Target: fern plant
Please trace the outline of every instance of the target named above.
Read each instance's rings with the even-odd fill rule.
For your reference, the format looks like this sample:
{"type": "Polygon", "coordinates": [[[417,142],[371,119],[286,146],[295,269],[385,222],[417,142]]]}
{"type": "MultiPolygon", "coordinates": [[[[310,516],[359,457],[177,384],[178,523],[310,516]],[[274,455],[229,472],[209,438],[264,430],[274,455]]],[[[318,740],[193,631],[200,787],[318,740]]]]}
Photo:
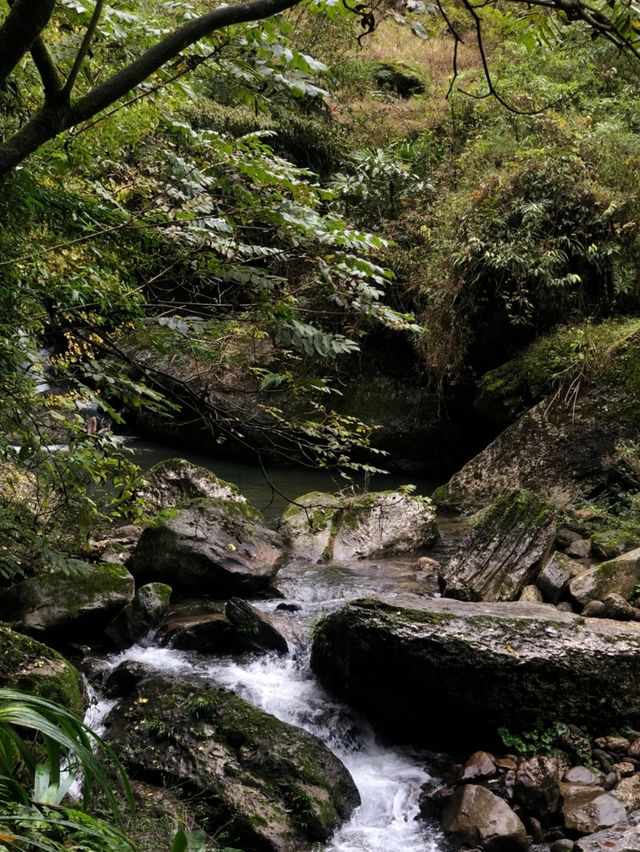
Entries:
{"type": "Polygon", "coordinates": [[[27,842],[30,848],[52,850],[61,849],[67,838],[73,837],[76,849],[115,850],[125,852],[134,848],[121,831],[123,813],[106,765],[111,766],[124,792],[129,809],[134,812],[132,793],[124,770],[107,744],[69,711],[43,698],[4,687],[0,692],[0,842],[11,845],[27,842]],[[100,794],[117,828],[87,812],[96,793],[100,794]],[[82,809],[63,805],[75,783],[80,787],[82,809]]]}

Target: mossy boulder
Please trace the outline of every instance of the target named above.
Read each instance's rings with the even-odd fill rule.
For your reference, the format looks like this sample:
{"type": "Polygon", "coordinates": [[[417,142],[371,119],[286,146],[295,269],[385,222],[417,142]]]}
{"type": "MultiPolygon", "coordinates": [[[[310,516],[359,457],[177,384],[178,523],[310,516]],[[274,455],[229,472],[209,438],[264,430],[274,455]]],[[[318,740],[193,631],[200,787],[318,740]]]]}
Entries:
{"type": "Polygon", "coordinates": [[[640,547],[619,557],[602,563],[589,569],[571,581],[569,588],[572,597],[580,604],[584,605],[593,600],[602,600],[610,594],[616,594],[625,599],[635,597],[636,586],[640,583],[640,547]]]}
{"type": "Polygon", "coordinates": [[[388,555],[419,551],[435,543],[438,533],[434,510],[429,499],[400,491],[387,491],[352,495],[311,492],[300,497],[286,510],[281,519],[281,530],[286,541],[296,553],[314,561],[325,560],[346,561],[378,555],[388,555]]]}
{"type": "Polygon", "coordinates": [[[109,718],[107,738],[134,779],[182,791],[204,829],[222,845],[242,849],[258,849],[267,852],[305,852],[326,841],[359,802],[358,792],[347,770],[319,739],[254,707],[232,693],[198,683],[181,682],[152,675],[139,683],[135,692],[121,702],[109,718]]]}
{"type": "Polygon", "coordinates": [[[637,463],[630,468],[628,454],[624,449],[636,441],[640,424],[640,319],[608,320],[598,325],[568,326],[536,342],[523,355],[484,377],[482,397],[485,408],[495,412],[500,425],[519,415],[493,442],[464,466],[433,496],[440,505],[463,510],[476,509],[492,501],[505,489],[523,487],[542,492],[562,507],[607,489],[640,491],[637,463]]]}
{"type": "Polygon", "coordinates": [[[314,637],[311,664],[323,684],[363,713],[389,738],[437,748],[476,744],[494,738],[499,727],[520,731],[554,724],[558,719],[596,730],[610,730],[629,720],[640,718],[640,624],[583,618],[546,604],[468,603],[445,599],[433,600],[409,596],[388,601],[360,599],[328,617],[319,626],[314,637]]]}
{"type": "Polygon", "coordinates": [[[171,587],[163,583],[149,583],[138,588],[133,601],[117,614],[104,631],[106,635],[115,647],[122,649],[129,646],[139,639],[152,628],[156,626],[169,607],[172,591],[171,587]]]}
{"type": "Polygon", "coordinates": [[[537,495],[525,490],[507,491],[483,513],[461,544],[459,549],[441,570],[444,595],[464,600],[508,601],[517,599],[524,587],[531,583],[552,546],[556,531],[554,509],[537,495]]]}
{"type": "Polygon", "coordinates": [[[8,625],[0,624],[0,686],[12,688],[35,694],[58,703],[79,715],[84,711],[84,701],[81,677],[75,667],[56,651],[30,637],[12,630],[8,625]]]}
{"type": "Polygon", "coordinates": [[[92,564],[75,561],[66,572],[59,571],[26,579],[0,593],[0,615],[20,630],[39,637],[46,637],[52,641],[83,641],[97,638],[116,613],[134,598],[134,579],[123,565],[106,563],[92,564]]]}
{"type": "Polygon", "coordinates": [[[265,525],[262,515],[247,502],[227,499],[198,499],[175,509],[165,510],[144,531],[130,561],[131,571],[139,582],[166,582],[179,594],[216,597],[249,596],[265,592],[276,572],[282,546],[279,536],[265,525]]]}
{"type": "Polygon", "coordinates": [[[236,486],[217,477],[213,472],[180,458],[162,460],[144,474],[144,483],[137,493],[137,497],[147,511],[153,515],[194,499],[207,498],[233,500],[246,503],[245,499],[239,492],[236,486]]]}

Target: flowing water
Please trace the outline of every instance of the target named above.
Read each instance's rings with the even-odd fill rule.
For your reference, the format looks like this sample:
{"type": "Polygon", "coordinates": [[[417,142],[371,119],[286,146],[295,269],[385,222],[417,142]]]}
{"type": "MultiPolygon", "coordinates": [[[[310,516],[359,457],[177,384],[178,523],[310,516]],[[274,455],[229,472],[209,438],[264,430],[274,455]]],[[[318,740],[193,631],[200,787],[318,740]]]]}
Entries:
{"type": "MultiPolygon", "coordinates": [[[[430,780],[425,753],[381,744],[366,721],[326,692],[309,669],[310,628],[318,616],[334,610],[349,600],[364,596],[418,591],[415,557],[390,560],[363,560],[345,565],[315,565],[294,560],[279,571],[277,586],[286,599],[299,607],[298,612],[276,612],[280,599],[260,602],[258,606],[270,612],[292,648],[287,655],[268,654],[239,657],[217,657],[157,646],[150,635],[146,641],[107,659],[106,664],[112,668],[127,660],[140,662],[167,675],[196,677],[229,689],[283,721],[300,727],[321,738],[349,769],[360,792],[362,803],[326,846],[330,852],[441,852],[449,848],[436,826],[417,819],[420,788],[430,780]]],[[[221,462],[193,454],[188,459],[211,468],[217,475],[234,482],[255,505],[265,505],[273,496],[268,485],[254,466],[221,462]]],[[[336,490],[329,473],[280,469],[276,475],[278,489],[293,497],[310,490],[336,490]]],[[[86,721],[99,732],[115,702],[102,700],[97,696],[86,721]]],[[[173,450],[147,445],[138,445],[138,457],[145,466],[176,454],[173,450]]],[[[276,504],[269,505],[267,515],[275,516],[283,501],[276,494],[276,504]]],[[[418,493],[428,493],[430,483],[418,482],[418,493]]],[[[389,488],[400,483],[386,479],[379,487],[389,488]]]]}
{"type": "MultiPolygon", "coordinates": [[[[106,660],[110,668],[127,660],[139,662],[166,675],[196,677],[229,689],[285,722],[298,726],[319,737],[343,762],[352,774],[363,803],[337,832],[325,848],[331,852],[442,852],[448,848],[437,827],[417,819],[420,788],[431,779],[426,768],[428,756],[417,751],[380,744],[367,721],[328,694],[315,678],[309,667],[310,624],[319,616],[363,594],[404,592],[412,586],[411,559],[364,561],[342,566],[318,566],[294,562],[284,570],[280,584],[286,588],[287,598],[301,607],[295,614],[274,611],[281,599],[261,602],[260,606],[271,613],[277,625],[288,638],[291,650],[287,655],[266,654],[237,657],[210,656],[158,646],[152,638],[106,660]]],[[[90,725],[100,730],[114,702],[98,701],[91,710],[90,725]]]]}

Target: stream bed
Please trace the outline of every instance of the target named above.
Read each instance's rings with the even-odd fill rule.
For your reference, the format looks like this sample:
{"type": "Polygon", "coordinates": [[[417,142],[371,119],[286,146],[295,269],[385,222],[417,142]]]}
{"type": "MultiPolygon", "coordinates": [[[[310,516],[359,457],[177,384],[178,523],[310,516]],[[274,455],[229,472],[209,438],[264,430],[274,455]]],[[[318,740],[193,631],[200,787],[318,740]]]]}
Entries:
{"type": "MultiPolygon", "coordinates": [[[[398,560],[364,560],[348,565],[321,566],[292,562],[282,570],[278,583],[286,592],[286,599],[300,607],[298,612],[275,612],[281,598],[252,603],[270,614],[276,625],[287,638],[291,650],[285,655],[269,654],[234,657],[212,656],[158,646],[151,634],[141,643],[106,659],[110,669],[125,661],[136,661],[167,676],[195,678],[229,689],[284,722],[298,726],[319,737],[343,762],[351,773],[361,795],[362,804],[324,847],[331,852],[443,852],[449,848],[437,826],[417,819],[420,788],[431,778],[427,768],[430,755],[411,749],[387,746],[379,742],[368,723],[348,707],[335,699],[319,684],[309,667],[311,630],[318,617],[335,609],[347,601],[367,594],[405,592],[413,585],[411,567],[416,562],[408,557],[398,560]]],[[[87,723],[98,732],[104,731],[104,720],[116,702],[96,697],[86,716],[87,723]]]]}
{"type": "MultiPolygon", "coordinates": [[[[341,759],[351,773],[363,802],[337,831],[325,848],[331,852],[443,852],[450,848],[437,826],[418,819],[420,789],[430,778],[428,770],[429,755],[406,748],[388,746],[379,742],[366,720],[327,693],[310,670],[309,661],[312,629],[319,617],[358,597],[419,591],[416,569],[417,556],[405,556],[392,559],[360,560],[347,564],[316,564],[294,559],[281,568],[275,584],[282,597],[251,603],[270,614],[277,628],[286,636],[290,649],[287,655],[268,654],[228,657],[181,651],[156,644],[153,633],[126,651],[105,658],[109,669],[127,661],[136,661],[167,676],[195,678],[229,689],[284,722],[295,725],[319,737],[341,759]],[[283,598],[299,608],[294,612],[276,611],[283,598]]],[[[254,464],[217,459],[138,441],[134,443],[137,460],[143,468],[178,455],[205,467],[234,484],[273,523],[287,505],[287,499],[313,490],[334,491],[346,484],[328,471],[276,468],[268,481],[254,464]]],[[[85,722],[100,734],[104,732],[106,718],[117,702],[94,694],[85,722]]],[[[370,489],[386,490],[411,481],[411,477],[383,476],[368,484],[370,489]]],[[[417,493],[429,494],[435,483],[423,479],[415,482],[417,493]]]]}

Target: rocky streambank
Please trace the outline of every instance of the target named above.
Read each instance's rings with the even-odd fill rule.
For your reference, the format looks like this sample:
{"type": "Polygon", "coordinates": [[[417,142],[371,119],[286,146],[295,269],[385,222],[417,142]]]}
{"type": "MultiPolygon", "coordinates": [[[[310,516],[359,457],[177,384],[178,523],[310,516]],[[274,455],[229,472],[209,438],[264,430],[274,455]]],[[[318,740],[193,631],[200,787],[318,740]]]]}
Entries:
{"type": "Polygon", "coordinates": [[[94,561],[76,564],[69,575],[29,578],[0,593],[4,683],[29,687],[77,709],[82,703],[78,671],[44,641],[76,657],[108,702],[107,736],[138,786],[168,808],[179,790],[192,823],[203,828],[211,843],[281,852],[321,845],[333,850],[360,848],[391,801],[404,801],[404,812],[391,809],[379,840],[390,848],[526,849],[543,841],[555,850],[591,850],[615,837],[632,849],[640,819],[640,610],[635,606],[640,580],[640,551],[632,537],[604,536],[596,514],[577,508],[561,509],[548,497],[518,487],[502,493],[479,513],[459,520],[437,519],[432,502],[405,489],[361,495],[310,493],[298,498],[273,527],[235,489],[204,470],[175,459],[151,470],[137,498],[151,516],[147,524],[124,527],[95,542],[94,561]],[[369,774],[390,769],[393,779],[381,799],[369,774]],[[386,753],[356,715],[364,713],[377,735],[402,747],[386,753]],[[323,692],[306,665],[311,621],[321,617],[312,639],[311,668],[328,692],[323,692]],[[276,697],[266,684],[278,683],[276,697]]]}

